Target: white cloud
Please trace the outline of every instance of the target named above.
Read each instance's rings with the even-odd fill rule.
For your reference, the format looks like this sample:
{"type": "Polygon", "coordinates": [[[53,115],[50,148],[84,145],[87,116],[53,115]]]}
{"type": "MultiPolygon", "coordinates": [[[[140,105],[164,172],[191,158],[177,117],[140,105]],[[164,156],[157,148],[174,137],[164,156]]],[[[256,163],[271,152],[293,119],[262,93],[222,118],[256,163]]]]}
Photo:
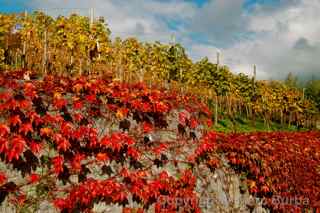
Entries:
{"type": "MultiPolygon", "coordinates": [[[[320,1],[315,0],[298,1],[286,2],[281,5],[281,9],[266,8],[259,6],[255,8],[251,15],[243,15],[243,11],[238,13],[237,17],[228,17],[228,13],[221,9],[221,15],[207,13],[201,18],[209,20],[216,18],[212,23],[219,23],[222,19],[222,26],[241,26],[243,29],[226,30],[221,32],[221,37],[215,37],[215,39],[221,39],[220,43],[230,42],[230,37],[235,36],[238,34],[251,32],[256,35],[251,39],[241,39],[222,49],[223,62],[230,66],[233,71],[237,73],[242,72],[252,76],[253,64],[257,64],[257,77],[261,79],[278,78],[284,78],[289,72],[306,77],[310,77],[313,75],[320,77],[320,61],[318,58],[320,54],[320,23],[317,19],[320,8],[320,1]],[[245,19],[245,24],[241,23],[245,19]],[[229,21],[234,23],[224,23],[229,21]]],[[[212,56],[216,51],[216,46],[193,43],[189,51],[199,51],[212,56]]],[[[216,27],[210,23],[203,22],[201,29],[209,28],[202,32],[208,35],[216,34],[209,26],[216,27]]],[[[218,0],[210,4],[223,4],[223,2],[218,0]]],[[[232,6],[225,2],[226,6],[232,6]]]]}
{"type": "Polygon", "coordinates": [[[52,8],[85,8],[77,11],[80,11],[82,15],[89,15],[89,8],[95,8],[95,16],[104,16],[111,30],[113,36],[127,37],[130,36],[137,36],[143,40],[159,40],[163,42],[168,42],[172,33],[166,24],[165,21],[160,19],[160,17],[178,20],[182,19],[186,20],[193,16],[194,8],[193,4],[187,3],[183,1],[174,1],[166,2],[154,0],[143,1],[139,0],[124,1],[114,0],[94,0],[90,1],[82,0],[48,0],[44,1],[40,0],[34,0],[29,3],[30,7],[39,8],[49,8],[48,13],[53,15],[60,14],[67,15],[74,10],[68,9],[58,9],[52,10],[52,8]]]}
{"type": "Polygon", "coordinates": [[[307,76],[316,75],[320,75],[320,64],[318,57],[320,50],[320,24],[317,19],[320,8],[320,2],[317,0],[306,0],[300,2],[293,7],[289,7],[278,10],[270,15],[266,14],[256,14],[252,16],[249,23],[250,29],[260,35],[251,41],[245,41],[225,50],[230,57],[238,58],[241,60],[241,64],[234,65],[235,69],[237,67],[256,63],[260,68],[260,72],[274,78],[280,77],[284,77],[290,72],[300,75],[307,76]],[[298,44],[306,46],[304,48],[296,49],[298,44]]]}
{"type": "Polygon", "coordinates": [[[204,7],[197,10],[194,17],[191,22],[190,30],[202,33],[207,37],[209,41],[219,45],[228,45],[232,44],[236,41],[243,36],[243,32],[246,32],[246,24],[247,16],[244,12],[243,7],[244,0],[234,0],[230,1],[222,0],[215,0],[213,1],[209,1],[204,7]]]}

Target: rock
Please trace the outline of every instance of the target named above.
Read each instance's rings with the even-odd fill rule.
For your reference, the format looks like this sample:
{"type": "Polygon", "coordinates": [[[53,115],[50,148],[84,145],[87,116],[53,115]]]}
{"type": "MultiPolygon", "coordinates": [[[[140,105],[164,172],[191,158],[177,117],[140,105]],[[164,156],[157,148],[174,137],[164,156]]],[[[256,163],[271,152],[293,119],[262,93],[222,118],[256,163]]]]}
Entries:
{"type": "Polygon", "coordinates": [[[58,212],[51,203],[47,201],[43,201],[42,203],[41,201],[38,211],[35,212],[38,213],[44,213],[42,212],[51,213],[58,213],[58,212]]]}
{"type": "Polygon", "coordinates": [[[261,202],[259,202],[250,195],[247,190],[243,195],[240,191],[240,185],[241,181],[239,175],[235,174],[233,171],[228,168],[222,168],[216,169],[214,173],[212,173],[207,169],[205,167],[201,167],[199,176],[206,177],[206,179],[210,181],[210,183],[206,185],[203,181],[197,181],[197,191],[200,196],[200,200],[205,200],[210,202],[207,206],[203,206],[203,212],[209,213],[214,212],[250,212],[250,208],[254,210],[257,213],[267,213],[270,211],[263,208],[261,202]]]}
{"type": "MultiPolygon", "coordinates": [[[[248,189],[243,193],[240,192],[241,180],[240,175],[236,174],[230,167],[225,157],[222,154],[218,156],[221,160],[220,167],[211,172],[209,168],[202,164],[194,168],[194,174],[197,178],[196,186],[195,190],[199,199],[199,205],[203,213],[209,213],[220,212],[218,213],[241,212],[269,213],[269,210],[263,208],[262,203],[249,194],[248,189]]],[[[145,134],[145,136],[151,143],[161,141],[164,143],[177,140],[177,137],[183,137],[177,135],[178,118],[179,111],[175,110],[168,117],[169,125],[168,129],[173,131],[158,131],[145,134]]],[[[177,177],[181,174],[178,172],[187,169],[191,165],[184,163],[175,163],[169,162],[162,167],[152,166],[151,170],[153,174],[158,174],[163,171],[167,171],[170,176],[177,177]]],[[[114,125],[105,118],[96,119],[96,126],[98,130],[98,134],[102,137],[113,133],[120,130],[118,125],[114,125]]],[[[94,204],[93,212],[102,213],[113,213],[122,212],[122,207],[117,205],[109,205],[101,202],[94,204]]],[[[8,171],[9,179],[19,183],[23,183],[23,178],[17,171],[13,170],[6,165],[0,162],[0,170],[4,170],[8,171]]],[[[106,179],[110,176],[102,172],[100,166],[87,166],[92,172],[89,177],[100,180],[106,179]]],[[[40,203],[37,213],[43,212],[56,213],[57,211],[50,202],[45,200],[40,203]]],[[[131,129],[140,131],[140,125],[130,116],[124,124],[124,130],[131,129]]],[[[165,158],[185,161],[183,155],[177,155],[175,150],[168,150],[165,154],[165,158]]],[[[0,207],[0,212],[16,212],[16,208],[5,200],[0,207]]],[[[197,139],[200,139],[202,130],[206,127],[199,125],[195,130],[190,130],[187,126],[185,138],[189,137],[191,131],[193,131],[197,139]]],[[[192,141],[196,143],[189,145],[183,145],[182,153],[193,153],[197,146],[198,142],[192,141]]],[[[120,171],[121,165],[117,164],[113,161],[108,165],[114,171],[120,171]]],[[[129,198],[129,206],[135,208],[141,207],[129,198]]],[[[72,176],[71,181],[76,184],[78,181],[78,176],[72,176]]],[[[150,206],[147,212],[154,212],[154,204],[150,206]]],[[[50,156],[55,156],[57,153],[50,153],[50,156]]]]}

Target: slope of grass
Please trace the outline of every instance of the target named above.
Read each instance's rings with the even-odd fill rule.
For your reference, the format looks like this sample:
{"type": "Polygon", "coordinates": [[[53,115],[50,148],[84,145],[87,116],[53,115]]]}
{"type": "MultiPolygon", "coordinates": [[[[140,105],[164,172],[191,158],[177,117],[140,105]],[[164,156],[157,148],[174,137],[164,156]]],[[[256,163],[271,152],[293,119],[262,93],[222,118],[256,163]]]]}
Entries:
{"type": "Polygon", "coordinates": [[[238,116],[232,119],[226,117],[218,121],[218,125],[213,125],[213,129],[220,132],[232,133],[230,132],[247,132],[264,131],[262,132],[271,131],[303,131],[308,129],[299,129],[295,126],[291,125],[293,126],[282,125],[278,123],[274,122],[271,123],[269,127],[266,125],[262,119],[257,119],[255,123],[254,124],[252,120],[242,117],[238,116]]]}

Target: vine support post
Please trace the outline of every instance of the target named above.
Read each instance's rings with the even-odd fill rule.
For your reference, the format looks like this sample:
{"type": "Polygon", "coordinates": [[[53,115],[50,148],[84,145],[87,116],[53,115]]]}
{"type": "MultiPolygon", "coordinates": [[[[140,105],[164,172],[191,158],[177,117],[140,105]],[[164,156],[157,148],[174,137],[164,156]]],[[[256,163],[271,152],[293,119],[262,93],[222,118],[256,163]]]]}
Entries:
{"type": "Polygon", "coordinates": [[[100,60],[101,59],[100,48],[100,44],[98,39],[96,42],[96,44],[98,52],[98,59],[100,60]]]}
{"type": "MultiPolygon", "coordinates": [[[[21,64],[23,69],[25,68],[26,64],[26,42],[24,39],[23,43],[22,54],[22,59],[21,64]]],[[[28,14],[27,10],[26,9],[24,12],[24,18],[26,21],[28,14]]]]}
{"type": "Polygon", "coordinates": [[[90,18],[90,28],[93,24],[94,20],[94,8],[90,8],[89,10],[90,18]]]}
{"type": "Polygon", "coordinates": [[[46,74],[47,70],[46,71],[47,57],[47,29],[45,29],[44,34],[44,45],[43,60],[43,73],[46,74]]]}
{"type": "MultiPolygon", "coordinates": [[[[255,89],[256,73],[256,66],[254,63],[253,68],[253,77],[252,81],[253,95],[253,96],[257,95],[254,93],[256,93],[255,89]]],[[[256,117],[254,108],[252,105],[252,113],[253,121],[253,125],[256,126],[256,117]]]]}
{"type": "Polygon", "coordinates": [[[215,126],[217,126],[218,122],[218,98],[216,94],[215,96],[215,126]]]}
{"type": "MultiPolygon", "coordinates": [[[[10,53],[9,50],[9,38],[8,40],[9,35],[7,34],[5,37],[5,52],[6,50],[9,54],[10,53]]],[[[9,68],[9,64],[11,64],[11,59],[10,61],[6,60],[4,61],[6,61],[5,64],[5,70],[8,70],[9,68]]]]}
{"type": "Polygon", "coordinates": [[[120,82],[123,83],[124,76],[124,72],[122,64],[122,56],[120,56],[119,72],[119,74],[120,82]]]}
{"type": "Polygon", "coordinates": [[[18,54],[19,53],[15,52],[15,69],[17,69],[18,63],[18,54]]]}
{"type": "Polygon", "coordinates": [[[289,118],[288,127],[290,128],[291,127],[292,119],[292,112],[290,110],[289,114],[289,118]]]}
{"type": "Polygon", "coordinates": [[[142,68],[140,68],[139,73],[139,82],[143,82],[144,76],[144,72],[142,68]]]}
{"type": "Polygon", "coordinates": [[[82,76],[82,58],[80,58],[79,65],[79,76],[82,76]]]}
{"type": "Polygon", "coordinates": [[[26,41],[24,41],[23,44],[22,59],[22,63],[21,61],[22,65],[22,68],[25,68],[26,62],[26,41]]]}

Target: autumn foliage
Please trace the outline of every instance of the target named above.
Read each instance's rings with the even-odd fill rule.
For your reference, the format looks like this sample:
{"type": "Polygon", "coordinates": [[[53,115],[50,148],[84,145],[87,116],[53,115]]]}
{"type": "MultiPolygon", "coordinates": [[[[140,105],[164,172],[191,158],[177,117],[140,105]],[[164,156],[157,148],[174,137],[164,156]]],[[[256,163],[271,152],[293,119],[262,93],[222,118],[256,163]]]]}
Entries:
{"type": "MultiPolygon", "coordinates": [[[[76,210],[89,213],[95,203],[117,204],[123,206],[123,212],[131,212],[129,201],[135,201],[140,207],[135,211],[143,212],[149,208],[154,208],[156,212],[202,212],[197,202],[196,184],[198,176],[192,171],[200,164],[206,164],[212,171],[220,165],[220,154],[224,154],[230,164],[237,172],[246,174],[246,183],[250,192],[261,197],[270,198],[274,195],[307,197],[310,201],[308,208],[316,207],[320,199],[319,169],[320,157],[320,132],[288,133],[260,133],[227,135],[209,131],[212,115],[208,108],[195,97],[189,94],[183,95],[175,91],[170,91],[159,88],[148,88],[143,83],[127,84],[110,81],[106,79],[91,79],[84,77],[74,79],[55,76],[47,76],[43,79],[28,81],[21,80],[21,73],[0,74],[0,153],[1,161],[8,169],[0,172],[0,203],[7,199],[19,206],[32,205],[43,199],[50,201],[61,212],[72,212],[76,210]],[[8,171],[10,167],[20,172],[25,181],[17,183],[8,171]],[[178,206],[173,202],[163,203],[169,199],[187,199],[191,201],[187,206],[178,206]],[[25,186],[36,187],[37,196],[29,195],[25,186]],[[172,169],[168,170],[168,164],[172,169]]],[[[284,212],[288,209],[302,209],[304,206],[274,206],[270,204],[269,208],[284,212]]]]}

